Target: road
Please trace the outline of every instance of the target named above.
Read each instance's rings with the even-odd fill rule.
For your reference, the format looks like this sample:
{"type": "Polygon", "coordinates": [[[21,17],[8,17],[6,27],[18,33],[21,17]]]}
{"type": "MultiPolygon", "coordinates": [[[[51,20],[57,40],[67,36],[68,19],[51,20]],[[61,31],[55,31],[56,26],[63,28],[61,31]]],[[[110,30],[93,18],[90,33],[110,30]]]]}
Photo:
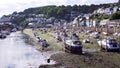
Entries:
{"type": "Polygon", "coordinates": [[[14,32],[16,33],[11,33],[11,35],[10,35],[5,39],[0,39],[0,68],[37,68],[40,66],[38,65],[47,64],[52,64],[56,63],[54,61],[50,63],[47,63],[46,59],[50,57],[50,54],[44,53],[44,54],[38,51],[32,46],[24,42],[23,35],[21,32],[14,32]]]}

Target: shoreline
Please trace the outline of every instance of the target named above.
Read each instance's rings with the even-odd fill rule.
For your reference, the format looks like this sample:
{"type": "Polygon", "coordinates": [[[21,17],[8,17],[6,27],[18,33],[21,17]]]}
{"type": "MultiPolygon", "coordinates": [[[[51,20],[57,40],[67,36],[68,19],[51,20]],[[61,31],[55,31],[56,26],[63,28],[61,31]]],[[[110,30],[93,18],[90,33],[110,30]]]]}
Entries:
{"type": "MultiPolygon", "coordinates": [[[[49,53],[50,57],[48,59],[50,59],[50,62],[55,61],[55,64],[49,65],[48,64],[40,65],[39,68],[42,68],[42,67],[44,68],[45,67],[47,66],[47,67],[51,67],[52,68],[55,67],[56,68],[56,66],[60,66],[60,64],[54,60],[53,60],[54,58],[51,57],[54,56],[55,54],[57,54],[57,53],[62,53],[60,51],[55,52],[55,51],[49,49],[49,47],[48,48],[46,48],[46,50],[41,50],[41,47],[39,46],[40,45],[40,43],[38,43],[34,40],[34,38],[32,38],[28,34],[25,34],[24,32],[22,32],[24,34],[24,37],[23,38],[25,39],[25,43],[30,44],[31,46],[35,46],[35,48],[36,50],[42,53],[45,54],[45,53],[49,53]],[[49,50],[47,51],[47,50],[49,50]]],[[[47,61],[47,60],[46,61],[47,61]]]]}

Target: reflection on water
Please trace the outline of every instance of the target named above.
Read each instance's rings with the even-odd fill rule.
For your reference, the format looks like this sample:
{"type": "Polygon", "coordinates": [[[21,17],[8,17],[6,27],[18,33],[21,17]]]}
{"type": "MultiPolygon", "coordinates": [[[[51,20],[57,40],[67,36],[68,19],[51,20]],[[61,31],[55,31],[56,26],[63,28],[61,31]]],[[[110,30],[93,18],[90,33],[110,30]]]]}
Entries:
{"type": "MultiPolygon", "coordinates": [[[[1,40],[0,41],[0,68],[38,68],[39,65],[44,64],[48,64],[47,62],[46,59],[50,57],[50,54],[44,53],[42,53],[36,50],[36,49],[29,45],[25,43],[21,37],[22,37],[22,36],[21,32],[15,32],[17,33],[13,33],[5,39],[1,40]]],[[[49,63],[49,64],[53,64],[56,62],[52,61],[53,62],[49,63]]]]}

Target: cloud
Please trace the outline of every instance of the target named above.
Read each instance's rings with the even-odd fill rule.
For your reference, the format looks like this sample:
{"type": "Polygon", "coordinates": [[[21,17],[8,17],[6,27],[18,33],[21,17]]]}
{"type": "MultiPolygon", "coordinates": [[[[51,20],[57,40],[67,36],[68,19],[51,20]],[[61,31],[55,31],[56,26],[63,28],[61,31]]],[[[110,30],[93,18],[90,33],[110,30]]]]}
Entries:
{"type": "Polygon", "coordinates": [[[117,2],[119,0],[0,0],[0,16],[4,15],[5,14],[9,14],[15,11],[23,11],[25,9],[32,7],[36,7],[48,5],[74,5],[75,4],[80,5],[89,4],[87,5],[94,4],[109,3],[117,2]]]}

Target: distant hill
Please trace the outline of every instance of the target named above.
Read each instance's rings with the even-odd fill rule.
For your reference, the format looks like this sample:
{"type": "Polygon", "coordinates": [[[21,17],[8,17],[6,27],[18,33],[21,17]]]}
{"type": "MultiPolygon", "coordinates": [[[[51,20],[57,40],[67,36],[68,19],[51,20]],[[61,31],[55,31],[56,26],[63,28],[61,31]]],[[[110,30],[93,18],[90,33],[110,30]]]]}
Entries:
{"type": "Polygon", "coordinates": [[[78,5],[70,6],[71,5],[66,6],[62,5],[63,6],[57,6],[53,5],[40,7],[33,8],[29,8],[23,11],[23,13],[27,15],[30,14],[45,14],[47,18],[48,17],[54,17],[60,19],[58,18],[63,19],[69,19],[70,16],[69,16],[72,11],[75,11],[81,14],[81,13],[85,14],[83,13],[92,13],[93,11],[99,9],[97,8],[106,7],[104,8],[109,7],[110,7],[110,4],[106,4],[94,5],[93,4],[89,6],[88,5],[84,5],[80,6],[82,5],[78,5]]]}
{"type": "MultiPolygon", "coordinates": [[[[53,17],[55,17],[57,19],[64,19],[68,21],[70,21],[71,17],[71,12],[73,12],[73,11],[78,13],[79,14],[93,13],[94,11],[95,10],[96,10],[103,7],[106,8],[112,6],[110,5],[112,4],[113,5],[119,5],[120,3],[112,3],[111,4],[106,4],[94,5],[95,4],[89,5],[76,5],[70,6],[72,5],[65,6],[63,5],[59,6],[53,5],[38,7],[25,9],[23,12],[15,12],[9,15],[14,15],[13,16],[15,18],[11,21],[14,23],[18,25],[26,25],[26,21],[25,23],[26,18],[32,17],[29,15],[33,14],[37,15],[38,14],[44,14],[46,18],[53,17]]],[[[12,16],[10,16],[8,16],[10,17],[12,16]]]]}

